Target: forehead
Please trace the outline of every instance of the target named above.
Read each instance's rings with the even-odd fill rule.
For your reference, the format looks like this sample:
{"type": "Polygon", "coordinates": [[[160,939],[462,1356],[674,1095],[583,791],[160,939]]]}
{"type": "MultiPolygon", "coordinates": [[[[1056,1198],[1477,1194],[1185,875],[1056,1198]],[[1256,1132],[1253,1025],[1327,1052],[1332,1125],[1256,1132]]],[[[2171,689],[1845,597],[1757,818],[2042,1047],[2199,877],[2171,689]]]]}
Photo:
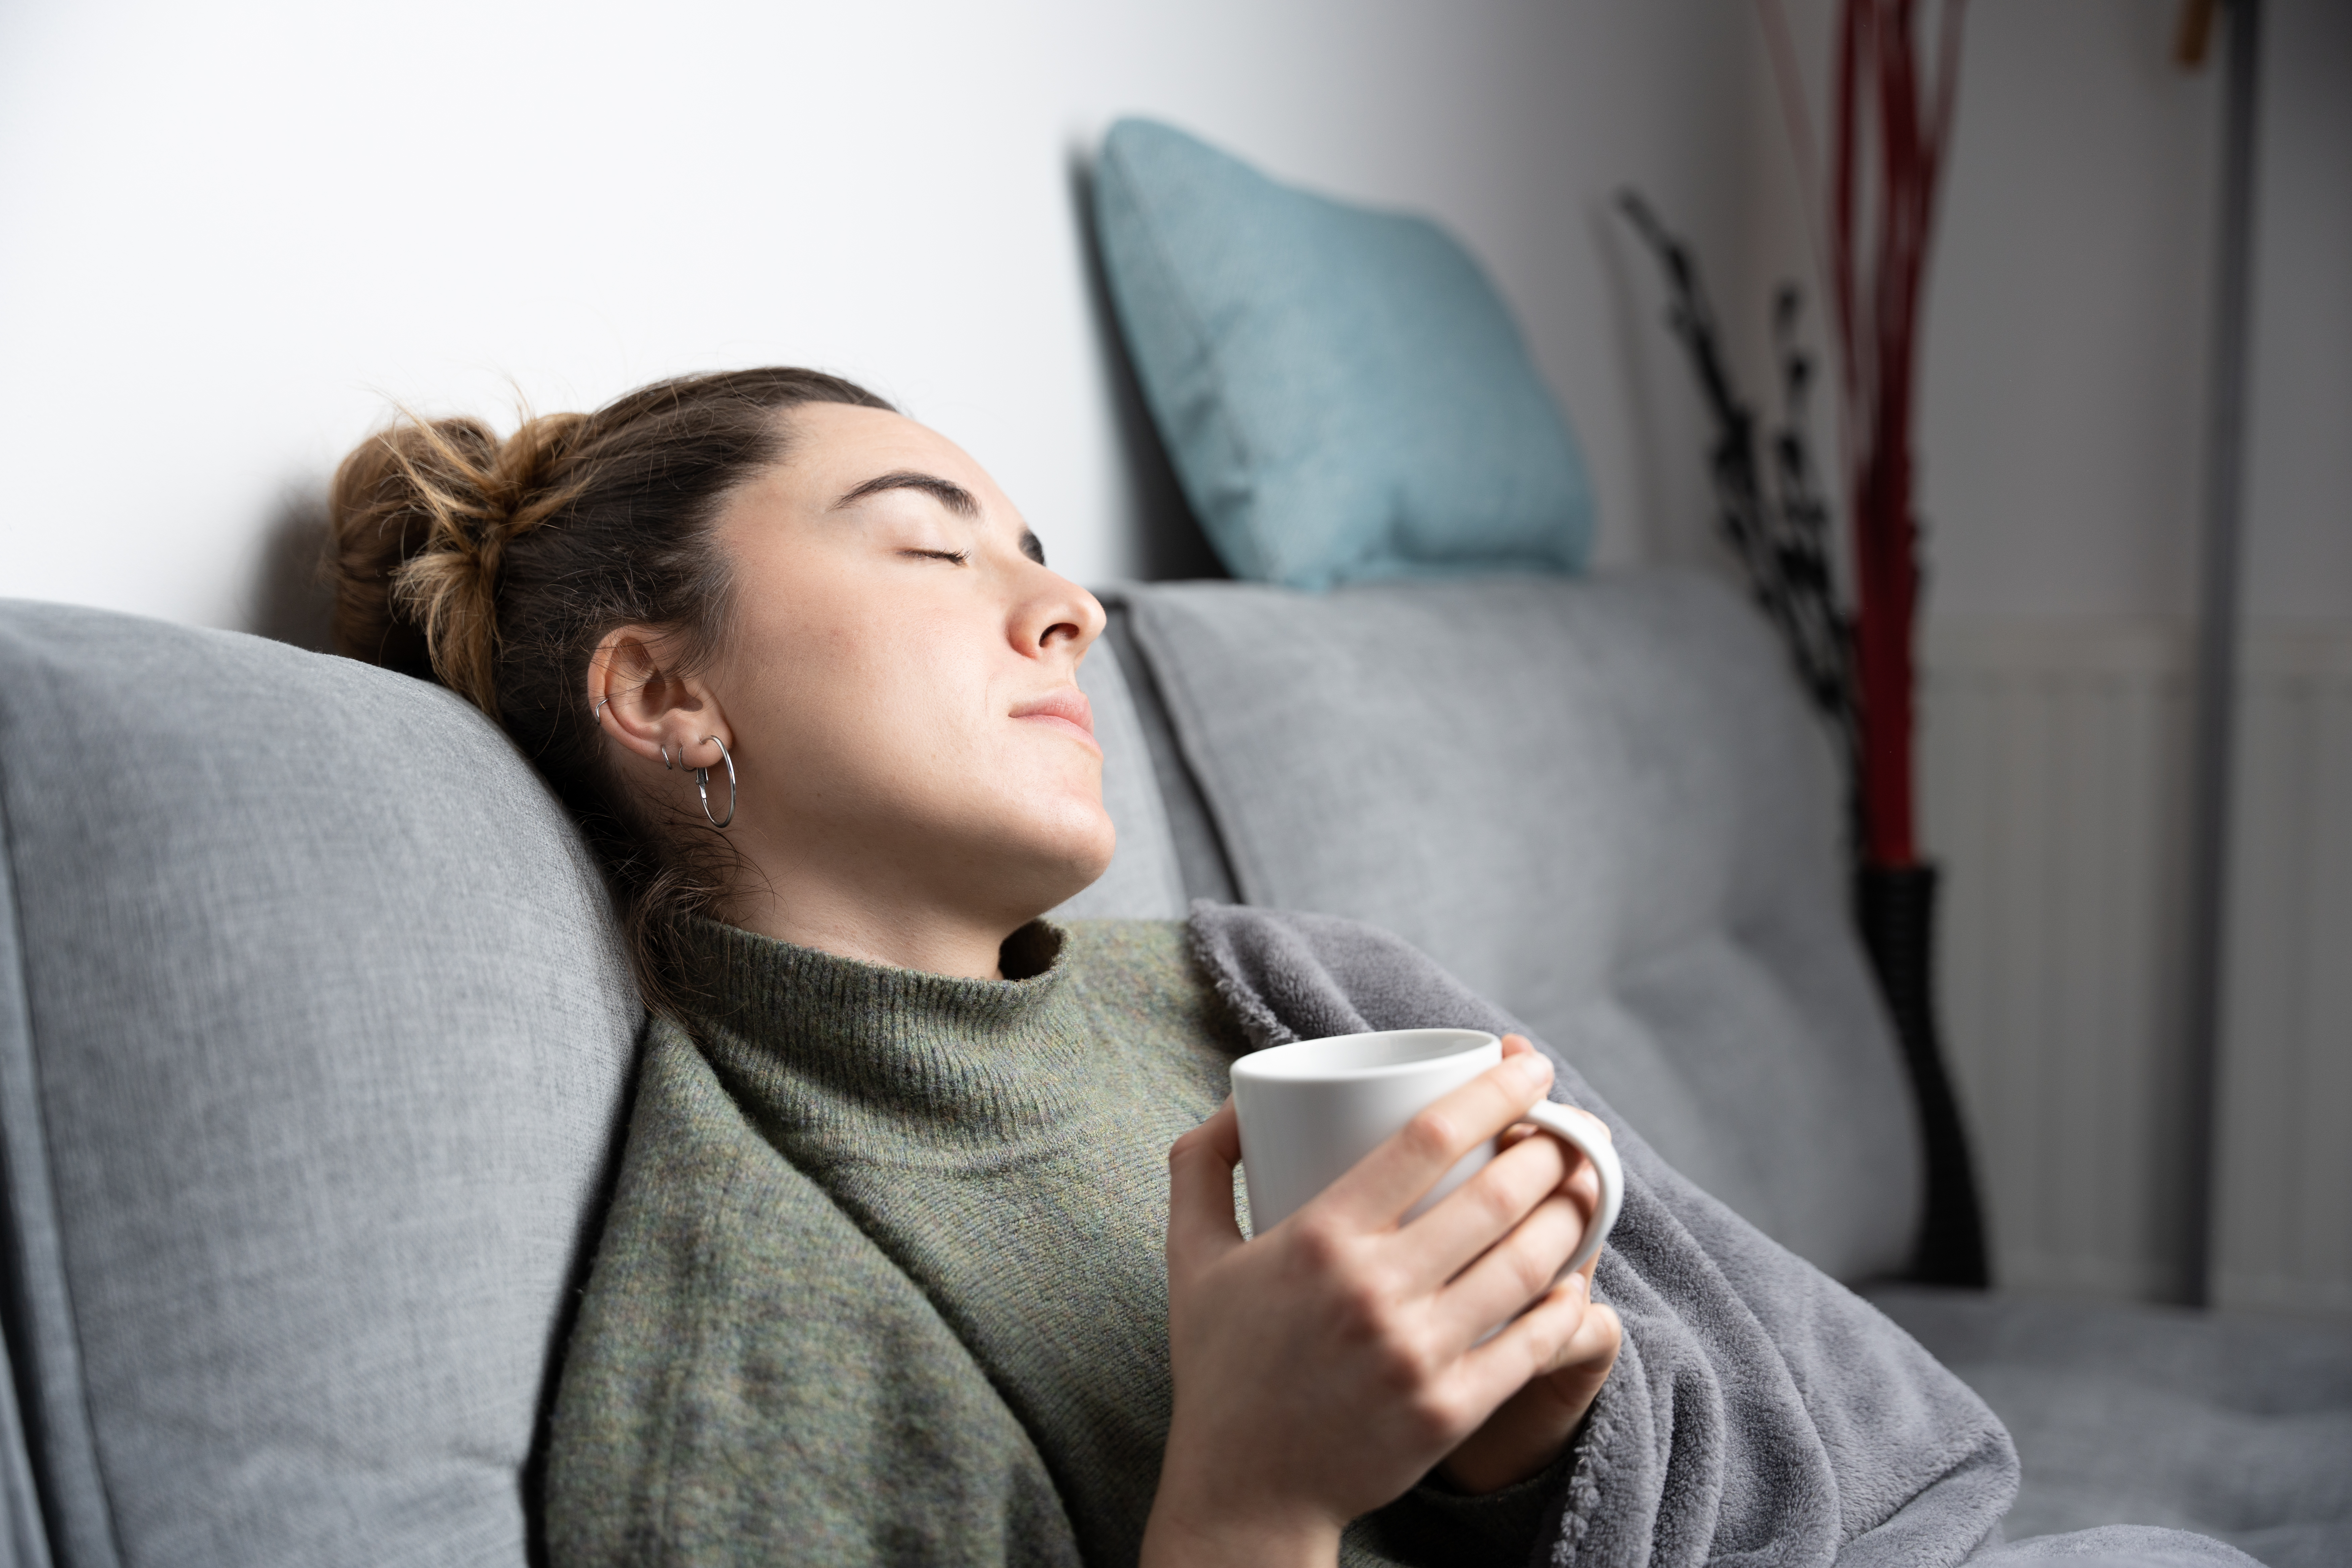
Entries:
{"type": "Polygon", "coordinates": [[[844,405],[814,404],[789,410],[782,416],[788,430],[785,457],[778,476],[792,488],[823,491],[821,505],[877,475],[903,469],[924,471],[961,484],[987,507],[1003,503],[987,474],[961,448],[936,431],[891,411],[844,405]]]}
{"type": "Polygon", "coordinates": [[[1026,534],[1025,521],[981,467],[946,437],[893,412],[854,405],[814,404],[785,411],[777,416],[785,432],[783,459],[746,481],[723,502],[717,529],[739,549],[752,539],[780,540],[779,523],[824,527],[870,515],[869,507],[891,515],[906,506],[940,504],[920,497],[925,486],[908,486],[902,481],[926,476],[969,495],[977,510],[960,519],[957,526],[1016,542],[1026,534]],[[877,487],[872,483],[887,476],[903,482],[877,487]]]}

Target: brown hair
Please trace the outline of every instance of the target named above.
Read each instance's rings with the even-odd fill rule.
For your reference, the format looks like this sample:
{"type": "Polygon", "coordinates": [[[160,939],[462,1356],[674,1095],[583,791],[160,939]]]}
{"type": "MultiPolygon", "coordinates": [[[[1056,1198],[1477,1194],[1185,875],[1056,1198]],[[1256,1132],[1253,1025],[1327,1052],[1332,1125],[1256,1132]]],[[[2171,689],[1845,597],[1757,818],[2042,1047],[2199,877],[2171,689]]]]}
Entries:
{"type": "Polygon", "coordinates": [[[402,419],[360,444],[339,467],[331,491],[337,652],[449,686],[495,720],[548,779],[601,855],[621,900],[629,959],[646,1005],[675,1017],[684,1000],[687,921],[713,910],[730,859],[723,838],[698,817],[660,817],[625,782],[584,697],[590,658],[607,631],[633,622],[666,629],[665,652],[681,672],[700,664],[720,637],[729,605],[729,569],[711,542],[711,526],[726,495],[785,455],[790,435],[782,411],[814,402],[888,409],[889,404],[844,379],[803,369],[771,368],[671,378],[634,392],[594,412],[529,417],[505,440],[474,418],[402,419]]]}

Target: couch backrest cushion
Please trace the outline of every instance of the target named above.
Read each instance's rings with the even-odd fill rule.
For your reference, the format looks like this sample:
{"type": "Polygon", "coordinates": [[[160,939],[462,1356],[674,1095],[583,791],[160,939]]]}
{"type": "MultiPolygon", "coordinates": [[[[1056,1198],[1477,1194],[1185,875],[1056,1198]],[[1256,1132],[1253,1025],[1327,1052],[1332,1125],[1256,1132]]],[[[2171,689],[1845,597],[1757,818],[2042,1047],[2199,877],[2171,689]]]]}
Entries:
{"type": "Polygon", "coordinates": [[[1679,1168],[1784,1244],[1844,1279],[1895,1273],[1906,1264],[1921,1205],[1921,1146],[1904,1068],[1847,917],[1834,771],[1825,740],[1799,697],[1776,639],[1747,604],[1711,579],[1665,574],[1364,586],[1318,596],[1237,583],[1160,584],[1128,590],[1129,614],[1246,902],[1341,913],[1399,931],[1507,1007],[1563,1054],[1679,1168]]]}
{"type": "Polygon", "coordinates": [[[8,1337],[54,1555],[65,1564],[521,1564],[526,1559],[525,1473],[570,1288],[584,1264],[641,1021],[599,878],[558,805],[497,730],[453,695],[401,676],[260,640],[57,605],[0,605],[0,792],[13,942],[0,952],[0,1126],[7,1165],[8,1337]]]}
{"type": "Polygon", "coordinates": [[[1363,208],[1284,185],[1169,125],[1127,119],[1111,129],[1096,171],[1093,210],[1106,275],[1140,385],[1192,507],[1228,569],[1244,578],[1316,589],[1338,582],[1507,570],[1572,573],[1582,565],[1591,530],[1591,493],[1570,434],[1498,292],[1462,244],[1424,217],[1363,208]]]}
{"type": "Polygon", "coordinates": [[[1185,884],[1138,708],[1115,643],[1106,636],[1092,645],[1081,663],[1077,680],[1089,700],[1097,742],[1103,752],[1102,786],[1104,804],[1117,828],[1118,841],[1113,859],[1102,879],[1053,911],[1052,919],[1181,919],[1186,910],[1185,884]]]}

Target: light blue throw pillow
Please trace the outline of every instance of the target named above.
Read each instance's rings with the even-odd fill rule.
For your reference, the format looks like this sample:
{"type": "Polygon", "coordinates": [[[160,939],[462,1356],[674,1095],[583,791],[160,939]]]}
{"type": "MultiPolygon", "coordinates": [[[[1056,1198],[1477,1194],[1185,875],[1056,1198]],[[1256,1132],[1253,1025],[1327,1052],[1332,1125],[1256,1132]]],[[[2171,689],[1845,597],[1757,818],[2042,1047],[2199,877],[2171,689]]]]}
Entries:
{"type": "Polygon", "coordinates": [[[1165,124],[1129,119],[1110,130],[1097,171],[1094,211],[1108,278],[1139,381],[1192,505],[1226,565],[1239,577],[1316,590],[1348,582],[1494,572],[1577,572],[1584,562],[1592,528],[1591,492],[1571,436],[1496,289],[1464,247],[1429,220],[1343,204],[1276,183],[1238,161],[1165,124]]]}

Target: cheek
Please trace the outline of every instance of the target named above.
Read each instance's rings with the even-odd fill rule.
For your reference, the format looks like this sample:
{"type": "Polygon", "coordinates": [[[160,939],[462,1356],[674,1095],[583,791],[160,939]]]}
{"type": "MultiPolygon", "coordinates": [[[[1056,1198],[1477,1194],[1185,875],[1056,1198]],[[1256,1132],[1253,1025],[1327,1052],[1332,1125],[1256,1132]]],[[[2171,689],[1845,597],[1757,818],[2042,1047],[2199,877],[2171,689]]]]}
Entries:
{"type": "Polygon", "coordinates": [[[730,710],[747,752],[771,760],[800,805],[814,809],[885,804],[967,776],[980,766],[988,738],[988,679],[981,661],[970,657],[971,628],[947,626],[906,605],[856,607],[838,601],[802,615],[776,614],[747,624],[738,652],[742,674],[730,710]]]}
{"type": "Polygon", "coordinates": [[[761,801],[762,817],[901,840],[908,835],[1078,859],[1108,856],[1108,820],[1101,806],[1098,758],[1065,734],[1013,721],[1008,712],[1039,679],[1003,646],[1003,622],[959,605],[859,593],[856,580],[821,584],[803,578],[789,601],[780,594],[738,618],[725,694],[749,792],[761,801]]]}

